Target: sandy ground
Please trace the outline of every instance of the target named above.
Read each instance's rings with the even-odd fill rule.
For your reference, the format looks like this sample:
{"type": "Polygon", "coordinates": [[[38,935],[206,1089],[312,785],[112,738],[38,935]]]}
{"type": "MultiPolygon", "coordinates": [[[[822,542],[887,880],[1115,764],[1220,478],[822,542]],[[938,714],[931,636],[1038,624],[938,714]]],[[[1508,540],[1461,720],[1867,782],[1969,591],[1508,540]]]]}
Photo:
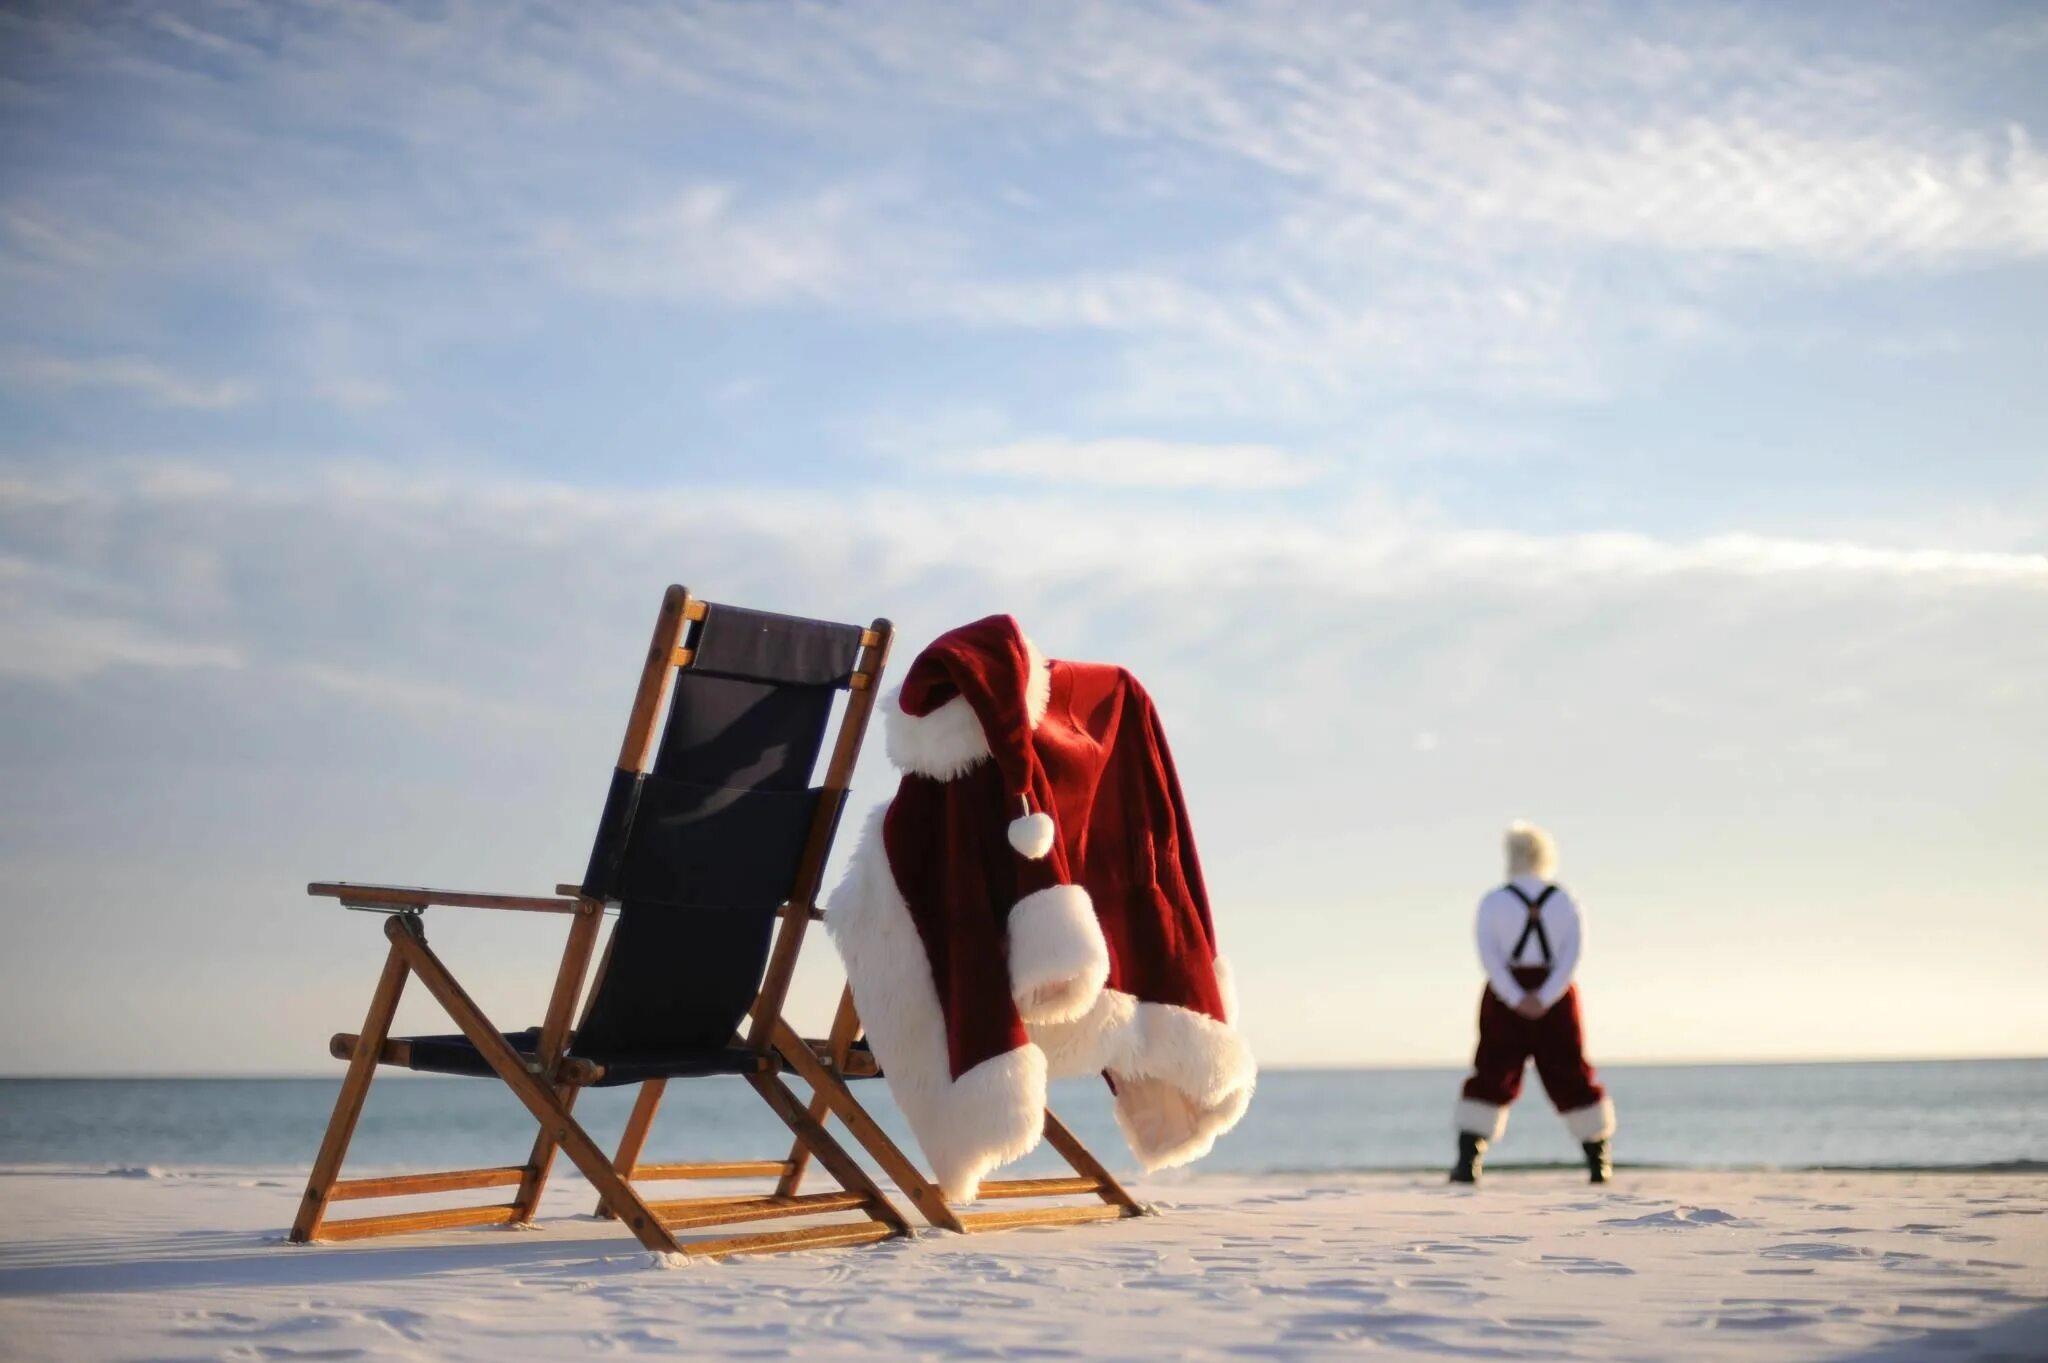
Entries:
{"type": "Polygon", "coordinates": [[[2048,1359],[2048,1180],[2037,1176],[1631,1173],[1606,1192],[1561,1173],[1499,1174],[1474,1191],[1415,1176],[1180,1181],[1139,1187],[1164,1214],[1110,1225],[915,1239],[847,1250],[660,1267],[611,1225],[587,1219],[588,1188],[567,1178],[550,1191],[542,1231],[476,1230],[347,1245],[292,1247],[280,1242],[299,1190],[284,1177],[0,1172],[0,1357],[27,1359],[555,1359],[638,1353],[730,1358],[1096,1358],[1283,1359],[1339,1356],[1618,1359],[2048,1359]]]}

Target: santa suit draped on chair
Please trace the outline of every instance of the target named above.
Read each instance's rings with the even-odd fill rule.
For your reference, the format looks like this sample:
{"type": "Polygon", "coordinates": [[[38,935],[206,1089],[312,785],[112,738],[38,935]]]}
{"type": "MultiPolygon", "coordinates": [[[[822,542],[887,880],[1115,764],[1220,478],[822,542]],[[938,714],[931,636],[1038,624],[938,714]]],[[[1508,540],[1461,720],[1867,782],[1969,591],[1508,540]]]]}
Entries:
{"type": "Polygon", "coordinates": [[[942,635],[912,663],[899,694],[882,702],[890,759],[904,773],[892,802],[872,818],[827,917],[882,1073],[950,1201],[971,1201],[988,1172],[1027,1153],[1041,1139],[1047,1077],[1103,1073],[1114,1090],[1115,1113],[1132,1150],[1149,1170],[1199,1159],[1247,1108],[1256,1068],[1241,1035],[1178,777],[1151,697],[1124,668],[1044,658],[1008,616],[992,616],[942,635]]]}

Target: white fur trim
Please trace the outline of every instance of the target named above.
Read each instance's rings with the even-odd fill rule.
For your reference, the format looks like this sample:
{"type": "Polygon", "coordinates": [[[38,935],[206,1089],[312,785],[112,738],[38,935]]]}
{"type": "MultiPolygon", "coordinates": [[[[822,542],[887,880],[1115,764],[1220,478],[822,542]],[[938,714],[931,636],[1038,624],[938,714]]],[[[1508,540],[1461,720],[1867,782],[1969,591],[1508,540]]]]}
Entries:
{"type": "Polygon", "coordinates": [[[883,703],[885,746],[890,762],[900,770],[946,781],[956,779],[989,757],[989,749],[979,722],[965,698],[957,696],[923,717],[910,716],[901,709],[901,687],[896,688],[883,703]]]}
{"type": "Polygon", "coordinates": [[[1234,1025],[1239,1016],[1239,1002],[1234,980],[1234,973],[1225,957],[1218,955],[1214,962],[1214,972],[1221,998],[1225,1021],[1234,1025]]]}
{"type": "Polygon", "coordinates": [[[1021,636],[1027,655],[1026,700],[1028,726],[1035,731],[1042,722],[1049,708],[1051,687],[1049,661],[1028,636],[1021,636]]]}
{"type": "Polygon", "coordinates": [[[1053,844],[1056,830],[1053,819],[1047,812],[1039,811],[1014,820],[1008,825],[1007,838],[1014,850],[1027,859],[1040,860],[1048,854],[1053,844]]]}
{"type": "Polygon", "coordinates": [[[885,1081],[906,1117],[948,1201],[965,1202],[977,1197],[979,1183],[990,1171],[1031,1151],[1042,1138],[1047,1060],[1035,1044],[994,1057],[954,1081],[944,1019],[924,945],[890,872],[882,834],[886,805],[869,818],[844,879],[832,895],[826,925],[840,953],[877,1055],[883,1058],[885,1081]]]}
{"type": "Polygon", "coordinates": [[[1454,1127],[1459,1133],[1475,1134],[1491,1142],[1497,1142],[1501,1137],[1507,1124],[1509,1108],[1460,1097],[1454,1109],[1454,1127]]]}
{"type": "Polygon", "coordinates": [[[1603,1098],[1597,1104],[1560,1114],[1573,1138],[1583,1143],[1607,1139],[1613,1135],[1616,1126],[1614,1106],[1611,1099],[1603,1098]]]}
{"type": "MultiPolygon", "coordinates": [[[[886,697],[883,705],[885,746],[890,762],[900,770],[947,782],[958,778],[991,756],[988,741],[967,699],[957,696],[925,716],[911,716],[902,710],[900,685],[886,697]]],[[[1025,700],[1030,727],[1035,730],[1048,712],[1050,696],[1050,672],[1048,660],[1026,636],[1027,667],[1025,700]]]]}
{"type": "Polygon", "coordinates": [[[1250,1103],[1256,1083],[1256,1061],[1235,1028],[1200,1013],[1172,1005],[1139,1002],[1131,995],[1107,987],[1087,1014],[1070,1022],[1031,1027],[1032,1038],[1045,1050],[1051,1075],[1063,1077],[1108,1070],[1117,1087],[1116,1116],[1130,1147],[1147,1171],[1188,1163],[1208,1153],[1217,1138],[1238,1123],[1250,1103]]]}
{"type": "Polygon", "coordinates": [[[1088,893],[1079,885],[1061,884],[1025,895],[1012,909],[1007,922],[1008,960],[1012,994],[1021,1017],[1028,1023],[1064,1023],[1082,1016],[1095,1004],[1109,973],[1109,952],[1088,893]]]}

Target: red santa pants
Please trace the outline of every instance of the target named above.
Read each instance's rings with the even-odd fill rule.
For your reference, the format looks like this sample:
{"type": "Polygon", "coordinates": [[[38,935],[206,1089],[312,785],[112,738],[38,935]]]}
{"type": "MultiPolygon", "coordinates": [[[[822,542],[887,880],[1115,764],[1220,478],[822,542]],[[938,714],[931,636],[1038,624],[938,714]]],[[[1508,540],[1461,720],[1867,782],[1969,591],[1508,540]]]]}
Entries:
{"type": "MultiPolygon", "coordinates": [[[[1584,1054],[1583,1032],[1577,990],[1573,985],[1541,1019],[1525,1019],[1497,997],[1491,988],[1484,989],[1479,1014],[1479,1040],[1472,1074],[1463,1087],[1464,1098],[1501,1108],[1512,1104],[1521,1090],[1526,1063],[1533,1057],[1543,1085],[1552,1103],[1560,1113],[1571,1113],[1600,1103],[1606,1094],[1584,1054]]],[[[1537,990],[1549,974],[1544,968],[1515,968],[1515,978],[1524,989],[1537,990]]]]}

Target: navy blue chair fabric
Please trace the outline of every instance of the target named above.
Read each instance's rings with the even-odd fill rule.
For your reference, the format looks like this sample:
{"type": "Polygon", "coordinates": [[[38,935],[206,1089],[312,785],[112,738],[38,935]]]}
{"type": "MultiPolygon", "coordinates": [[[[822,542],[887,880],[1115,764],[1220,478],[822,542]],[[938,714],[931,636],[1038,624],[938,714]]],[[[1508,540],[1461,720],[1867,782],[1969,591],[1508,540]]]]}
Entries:
{"type": "MultiPolygon", "coordinates": [[[[862,628],[712,605],[684,640],[693,662],[676,674],[668,713],[649,773],[615,772],[583,885],[584,893],[620,905],[608,962],[570,1054],[604,1066],[603,1085],[704,1074],[752,1072],[757,1057],[733,1042],[761,984],[779,908],[788,900],[820,799],[836,798],[810,786],[837,693],[849,684],[860,655],[862,628]]],[[[476,1049],[459,1035],[412,1038],[412,1068],[452,1074],[490,1073],[476,1049]]],[[[529,1054],[537,1045],[538,1031],[507,1036],[529,1054]]]]}

